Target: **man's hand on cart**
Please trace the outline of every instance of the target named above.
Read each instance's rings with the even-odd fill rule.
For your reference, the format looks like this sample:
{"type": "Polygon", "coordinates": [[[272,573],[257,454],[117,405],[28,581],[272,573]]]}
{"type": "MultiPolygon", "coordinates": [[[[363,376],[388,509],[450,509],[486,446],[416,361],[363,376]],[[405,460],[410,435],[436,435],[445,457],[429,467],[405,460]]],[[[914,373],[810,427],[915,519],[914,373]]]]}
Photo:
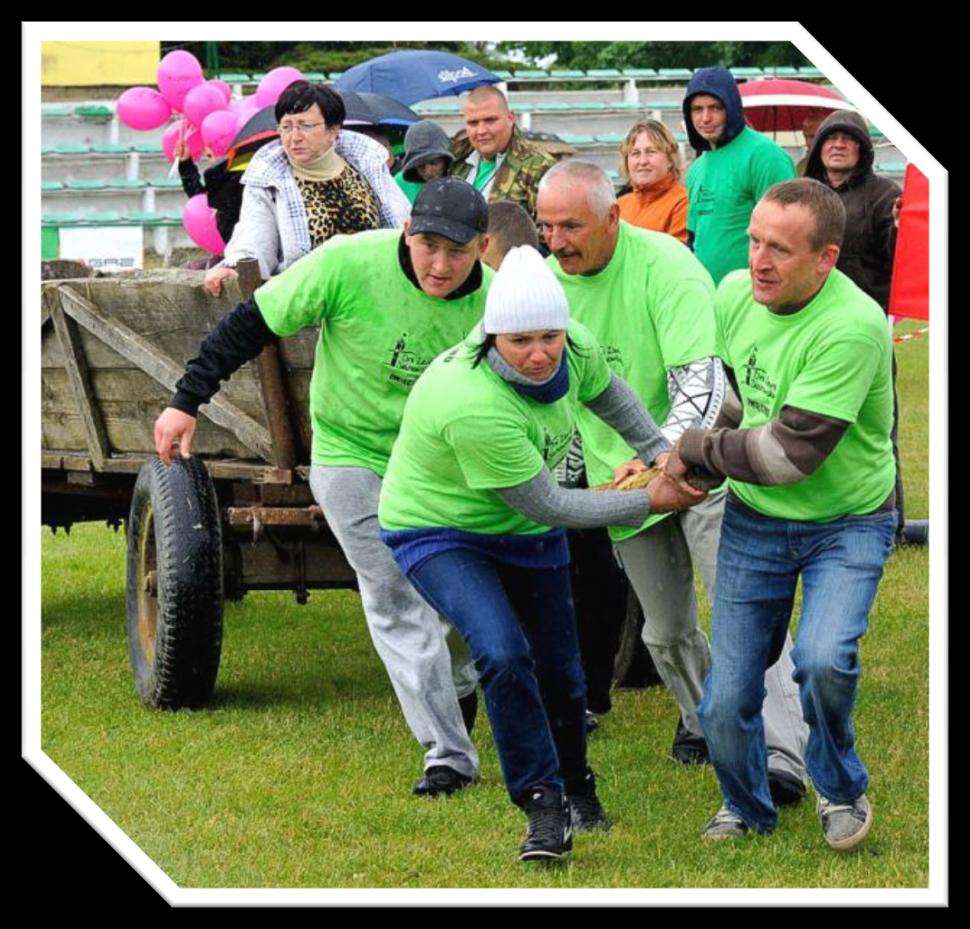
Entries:
{"type": "Polygon", "coordinates": [[[155,423],[154,430],[155,447],[158,455],[165,465],[172,464],[172,449],[177,446],[181,457],[185,459],[190,457],[191,445],[196,425],[196,418],[173,407],[167,407],[160,415],[155,423]]]}

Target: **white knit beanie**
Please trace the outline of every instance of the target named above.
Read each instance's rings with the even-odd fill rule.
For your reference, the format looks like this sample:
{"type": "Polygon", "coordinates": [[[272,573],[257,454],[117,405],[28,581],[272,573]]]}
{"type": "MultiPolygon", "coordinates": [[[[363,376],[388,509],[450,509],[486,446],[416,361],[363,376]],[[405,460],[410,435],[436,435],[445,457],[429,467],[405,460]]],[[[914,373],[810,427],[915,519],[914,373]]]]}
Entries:
{"type": "Polygon", "coordinates": [[[565,330],[569,320],[569,308],[564,290],[552,271],[535,248],[526,245],[510,249],[505,256],[492,282],[487,295],[482,327],[484,334],[501,334],[547,330],[565,330]]]}

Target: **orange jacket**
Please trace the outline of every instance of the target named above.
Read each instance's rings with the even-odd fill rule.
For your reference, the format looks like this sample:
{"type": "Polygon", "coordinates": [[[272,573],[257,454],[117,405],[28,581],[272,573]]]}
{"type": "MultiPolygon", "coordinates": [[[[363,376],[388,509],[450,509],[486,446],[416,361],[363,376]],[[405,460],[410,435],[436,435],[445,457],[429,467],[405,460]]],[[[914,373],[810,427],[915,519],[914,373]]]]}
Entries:
{"type": "Polygon", "coordinates": [[[633,225],[644,228],[667,233],[686,243],[687,233],[688,192],[683,184],[675,182],[671,174],[658,183],[649,188],[634,191],[619,198],[620,218],[633,225]]]}

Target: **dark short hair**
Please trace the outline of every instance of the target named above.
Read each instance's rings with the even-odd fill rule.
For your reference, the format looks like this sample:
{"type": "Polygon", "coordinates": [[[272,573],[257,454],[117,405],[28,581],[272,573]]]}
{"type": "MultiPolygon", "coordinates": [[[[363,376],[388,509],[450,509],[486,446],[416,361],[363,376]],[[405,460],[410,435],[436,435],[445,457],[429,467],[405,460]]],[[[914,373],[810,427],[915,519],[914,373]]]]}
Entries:
{"type": "Polygon", "coordinates": [[[778,183],[768,189],[762,197],[762,201],[772,201],[787,206],[798,204],[805,206],[812,214],[814,221],[814,226],[810,239],[813,250],[817,251],[832,243],[841,247],[845,231],[846,219],[845,208],[839,195],[825,184],[813,179],[804,177],[778,183]]]}
{"type": "Polygon", "coordinates": [[[522,206],[512,201],[499,200],[488,204],[488,224],[487,233],[502,258],[513,247],[528,245],[538,250],[539,244],[537,231],[534,222],[522,206]]]}
{"type": "Polygon", "coordinates": [[[302,81],[296,81],[288,86],[281,94],[275,107],[275,116],[278,123],[284,115],[306,112],[315,104],[317,104],[328,127],[341,126],[346,118],[346,109],[342,98],[328,86],[302,81]]]}

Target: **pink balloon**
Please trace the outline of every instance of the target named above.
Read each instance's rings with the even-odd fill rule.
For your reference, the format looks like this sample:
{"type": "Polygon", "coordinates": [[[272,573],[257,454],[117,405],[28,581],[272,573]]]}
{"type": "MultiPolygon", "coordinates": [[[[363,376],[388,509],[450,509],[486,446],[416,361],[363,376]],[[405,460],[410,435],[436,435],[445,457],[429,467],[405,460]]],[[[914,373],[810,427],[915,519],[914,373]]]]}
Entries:
{"type": "Polygon", "coordinates": [[[172,107],[181,113],[186,93],[204,80],[202,68],[195,56],[185,50],[176,50],[167,54],[160,62],[157,73],[159,90],[172,107]]]}
{"type": "Polygon", "coordinates": [[[200,127],[205,117],[216,110],[225,108],[225,101],[221,90],[207,83],[202,83],[189,90],[185,97],[182,109],[185,117],[195,126],[200,127]]]}
{"type": "Polygon", "coordinates": [[[119,96],[116,107],[117,114],[122,123],[135,130],[150,130],[158,128],[166,123],[171,116],[171,107],[167,101],[158,91],[148,87],[131,87],[119,96]]]}
{"type": "Polygon", "coordinates": [[[203,139],[200,132],[190,125],[184,118],[172,124],[162,136],[162,146],[166,159],[171,163],[175,158],[174,149],[180,134],[188,144],[190,158],[195,162],[201,157],[204,147],[203,139]]]}
{"type": "Polygon", "coordinates": [[[189,236],[196,245],[215,255],[223,254],[225,245],[218,231],[215,219],[216,211],[208,205],[206,194],[201,193],[188,200],[183,209],[183,224],[189,236]]]}
{"type": "Polygon", "coordinates": [[[296,81],[306,80],[298,69],[288,66],[283,66],[272,70],[266,74],[260,83],[254,96],[260,107],[275,105],[283,91],[291,84],[296,81]]]}
{"type": "Polygon", "coordinates": [[[227,152],[239,128],[239,117],[229,109],[215,110],[203,119],[200,129],[202,140],[211,151],[214,157],[220,157],[227,152]]]}
{"type": "Polygon", "coordinates": [[[232,101],[232,91],[229,85],[224,81],[217,79],[210,79],[207,83],[212,86],[218,87],[223,94],[225,101],[227,105],[232,101]]]}

